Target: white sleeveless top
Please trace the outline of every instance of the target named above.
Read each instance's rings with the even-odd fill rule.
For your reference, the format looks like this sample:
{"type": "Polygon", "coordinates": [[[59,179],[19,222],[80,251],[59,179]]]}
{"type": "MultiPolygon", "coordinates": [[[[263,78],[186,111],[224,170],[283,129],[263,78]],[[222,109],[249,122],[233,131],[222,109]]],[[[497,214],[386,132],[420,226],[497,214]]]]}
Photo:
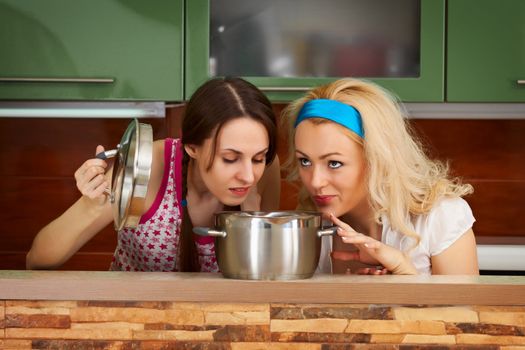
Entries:
{"type": "MultiPolygon", "coordinates": [[[[475,220],[470,207],[464,199],[456,197],[454,198],[444,198],[437,202],[428,214],[415,216],[412,221],[413,228],[420,236],[420,243],[409,254],[412,261],[419,274],[431,275],[431,257],[440,254],[449,247],[467,231],[471,228],[475,220]]],[[[393,230],[387,217],[382,216],[382,242],[402,251],[409,251],[415,242],[413,239],[398,232],[393,230]]],[[[321,254],[317,272],[328,273],[332,272],[330,253],[332,250],[332,236],[324,236],[322,242],[321,254]]]]}

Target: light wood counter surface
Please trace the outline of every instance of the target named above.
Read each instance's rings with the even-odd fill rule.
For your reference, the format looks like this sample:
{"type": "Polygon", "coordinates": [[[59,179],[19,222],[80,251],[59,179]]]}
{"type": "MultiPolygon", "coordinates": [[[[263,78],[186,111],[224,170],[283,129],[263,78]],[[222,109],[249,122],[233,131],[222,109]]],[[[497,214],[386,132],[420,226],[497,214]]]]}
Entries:
{"type": "Polygon", "coordinates": [[[525,305],[525,276],[394,276],[316,275],[309,279],[289,281],[258,281],[225,279],[220,274],[206,273],[109,272],[77,271],[44,271],[0,270],[0,300],[66,300],[161,301],[261,303],[334,303],[360,304],[447,305],[525,305]]]}

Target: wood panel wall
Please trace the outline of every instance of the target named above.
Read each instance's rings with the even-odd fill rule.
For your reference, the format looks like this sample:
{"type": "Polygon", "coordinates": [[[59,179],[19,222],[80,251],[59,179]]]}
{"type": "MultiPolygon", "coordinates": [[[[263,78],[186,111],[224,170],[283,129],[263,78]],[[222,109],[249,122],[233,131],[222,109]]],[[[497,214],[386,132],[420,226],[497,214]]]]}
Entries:
{"type": "MultiPolygon", "coordinates": [[[[85,160],[93,155],[97,144],[113,147],[117,144],[129,121],[120,119],[52,119],[0,118],[0,269],[25,269],[25,256],[37,231],[60,214],[79,197],[72,174],[85,160]]],[[[525,230],[520,219],[525,213],[525,120],[495,120],[412,120],[411,122],[422,137],[430,153],[435,157],[449,161],[453,173],[475,186],[475,193],[467,198],[473,209],[477,221],[474,228],[478,240],[490,240],[500,242],[525,242],[525,230]]],[[[61,269],[80,270],[107,270],[116,242],[116,233],[109,225],[65,264],[61,269]]],[[[142,121],[153,125],[155,139],[179,135],[180,121],[184,106],[168,107],[166,119],[147,119],[142,121]]],[[[294,209],[296,202],[296,189],[284,181],[281,199],[282,209],[294,209]]],[[[286,157],[286,141],[282,137],[278,152],[282,160],[286,157]]],[[[275,112],[279,114],[284,105],[275,105],[275,112]]]]}
{"type": "MultiPolygon", "coordinates": [[[[25,256],[38,230],[58,216],[80,197],[73,175],[77,168],[87,159],[94,155],[96,146],[100,144],[109,149],[116,147],[130,120],[121,119],[98,119],[0,118],[0,224],[0,269],[25,269],[25,256]]],[[[107,270],[116,242],[115,230],[109,226],[83,247],[63,268],[68,269],[107,270]]],[[[154,131],[154,138],[163,138],[166,134],[166,123],[164,119],[149,119],[143,121],[152,124],[154,131]]]]}

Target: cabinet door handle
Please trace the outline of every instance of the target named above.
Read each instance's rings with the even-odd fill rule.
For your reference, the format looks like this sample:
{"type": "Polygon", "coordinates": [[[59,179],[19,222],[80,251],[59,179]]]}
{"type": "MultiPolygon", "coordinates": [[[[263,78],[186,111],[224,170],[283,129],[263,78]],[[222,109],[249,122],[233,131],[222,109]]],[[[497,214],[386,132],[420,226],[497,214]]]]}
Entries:
{"type": "Polygon", "coordinates": [[[525,80],[518,80],[516,81],[518,85],[525,85],[525,80]]]}
{"type": "Polygon", "coordinates": [[[296,87],[259,87],[260,90],[266,92],[303,92],[308,91],[313,88],[312,87],[300,86],[296,87]]]}
{"type": "Polygon", "coordinates": [[[0,77],[0,82],[17,82],[40,83],[98,83],[111,84],[115,82],[115,78],[61,78],[39,77],[0,77]]]}

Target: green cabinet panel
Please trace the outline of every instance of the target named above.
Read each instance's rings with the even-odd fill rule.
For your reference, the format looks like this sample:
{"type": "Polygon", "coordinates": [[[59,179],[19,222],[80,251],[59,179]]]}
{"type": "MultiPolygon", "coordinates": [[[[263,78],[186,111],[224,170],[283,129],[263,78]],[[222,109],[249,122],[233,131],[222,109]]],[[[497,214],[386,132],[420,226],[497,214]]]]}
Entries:
{"type": "Polygon", "coordinates": [[[446,100],[452,102],[525,102],[525,81],[519,84],[519,80],[525,80],[525,0],[449,0],[448,5],[447,67],[446,100]]]}
{"type": "Polygon", "coordinates": [[[184,5],[183,0],[158,0],[152,1],[130,0],[0,0],[0,99],[7,100],[183,100],[183,37],[184,5]]]}
{"type": "MultiPolygon", "coordinates": [[[[420,20],[419,47],[419,74],[412,77],[369,78],[373,81],[392,91],[404,101],[411,102],[442,102],[444,98],[444,57],[445,7],[444,0],[420,0],[419,5],[420,20]]],[[[210,0],[186,0],[186,20],[185,99],[189,98],[196,88],[213,75],[210,70],[210,0]]],[[[271,75],[267,76],[243,76],[267,93],[268,97],[273,101],[289,101],[299,97],[303,94],[305,89],[332,81],[341,77],[287,77],[271,75]]],[[[296,42],[292,42],[287,45],[296,45],[296,42]]],[[[263,32],[267,28],[261,28],[263,32]]],[[[328,23],[331,18],[327,18],[328,23]]],[[[250,65],[250,61],[245,64],[250,65]]]]}

